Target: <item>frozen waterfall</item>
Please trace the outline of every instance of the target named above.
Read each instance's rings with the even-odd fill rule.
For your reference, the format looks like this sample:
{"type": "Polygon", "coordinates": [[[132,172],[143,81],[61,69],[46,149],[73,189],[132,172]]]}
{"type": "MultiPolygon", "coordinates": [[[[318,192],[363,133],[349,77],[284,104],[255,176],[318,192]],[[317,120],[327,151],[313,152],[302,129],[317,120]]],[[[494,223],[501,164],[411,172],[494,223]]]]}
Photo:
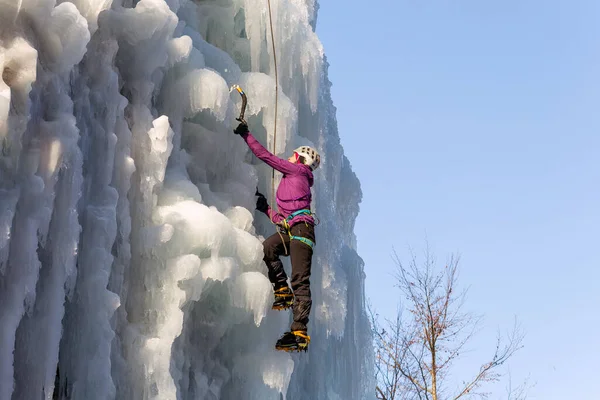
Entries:
{"type": "Polygon", "coordinates": [[[289,327],[291,313],[271,311],[272,293],[263,261],[261,240],[275,231],[267,217],[254,211],[256,186],[271,200],[271,170],[255,158],[241,139],[232,133],[241,101],[229,88],[238,83],[250,97],[246,116],[252,132],[267,148],[272,149],[275,115],[275,84],[267,0],[0,0],[0,272],[0,400],[69,399],[75,400],[140,399],[348,400],[374,398],[371,334],[365,306],[363,262],[357,253],[354,226],[361,198],[360,185],[340,144],[323,49],[315,32],[317,0],[271,0],[278,61],[279,89],[276,154],[283,156],[303,143],[316,147],[324,159],[315,176],[313,209],[319,218],[311,284],[314,302],[308,329],[312,339],[308,353],[290,354],[274,350],[275,340],[289,327]]]}

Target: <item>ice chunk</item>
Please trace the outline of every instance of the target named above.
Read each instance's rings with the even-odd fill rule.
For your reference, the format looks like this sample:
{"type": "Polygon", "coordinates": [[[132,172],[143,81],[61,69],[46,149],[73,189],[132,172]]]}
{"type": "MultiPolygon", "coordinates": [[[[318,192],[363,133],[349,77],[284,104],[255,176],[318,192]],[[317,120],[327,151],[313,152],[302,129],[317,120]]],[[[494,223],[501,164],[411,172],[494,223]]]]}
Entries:
{"type": "Polygon", "coordinates": [[[266,273],[266,269],[262,260],[263,258],[263,247],[260,241],[256,237],[245,231],[236,228],[236,244],[239,258],[244,270],[247,271],[258,271],[266,273]]]}
{"type": "Polygon", "coordinates": [[[113,2],[113,0],[70,0],[78,9],[81,14],[87,21],[90,33],[93,34],[95,33],[98,27],[97,22],[98,17],[101,12],[109,8],[113,2]]]}
{"type": "Polygon", "coordinates": [[[4,57],[2,65],[2,79],[6,85],[10,87],[13,92],[21,93],[21,101],[24,97],[29,95],[32,83],[36,80],[37,75],[36,73],[38,52],[27,41],[20,37],[16,37],[4,51],[4,57]]]}
{"type": "Polygon", "coordinates": [[[185,173],[177,169],[174,168],[167,170],[165,183],[163,188],[158,197],[158,205],[173,205],[179,202],[183,202],[185,200],[192,200],[202,204],[202,197],[198,189],[189,179],[185,173]]]}
{"type": "Polygon", "coordinates": [[[252,232],[253,228],[253,216],[247,208],[237,206],[228,210],[224,213],[229,219],[236,228],[249,232],[252,232]]]}
{"type": "Polygon", "coordinates": [[[240,68],[233,60],[229,54],[205,41],[201,34],[194,30],[193,30],[186,26],[183,32],[184,34],[189,36],[193,41],[194,47],[202,53],[206,66],[214,70],[219,71],[221,75],[226,81],[228,87],[238,82],[241,72],[240,68]]]}
{"type": "Polygon", "coordinates": [[[234,228],[226,217],[215,209],[193,201],[187,200],[172,205],[159,207],[156,213],[156,219],[159,224],[167,223],[175,227],[176,231],[173,238],[173,246],[177,247],[181,253],[186,254],[193,253],[206,256],[212,253],[216,255],[230,255],[234,253],[235,243],[234,228]]]}
{"type": "Polygon", "coordinates": [[[119,55],[117,62],[120,68],[120,72],[125,78],[130,83],[139,91],[142,98],[146,99],[148,87],[153,85],[152,74],[165,65],[168,59],[168,47],[177,24],[177,18],[163,0],[141,0],[132,8],[118,8],[111,9],[100,15],[99,22],[100,26],[104,24],[117,36],[119,43],[119,55]]]}
{"type": "Polygon", "coordinates": [[[186,290],[187,294],[184,299],[185,300],[178,305],[183,308],[185,302],[192,301],[198,301],[201,295],[204,284],[204,279],[201,270],[201,259],[197,256],[192,254],[188,254],[176,258],[169,261],[171,272],[181,288],[186,290]]]}
{"type": "Polygon", "coordinates": [[[222,282],[233,277],[238,273],[239,269],[237,264],[235,260],[232,258],[219,257],[221,258],[211,258],[202,262],[201,269],[203,277],[207,280],[209,279],[214,281],[218,281],[222,282]]]}
{"type": "Polygon", "coordinates": [[[275,400],[280,399],[281,393],[285,397],[291,376],[294,369],[294,362],[288,354],[274,351],[259,354],[253,353],[241,356],[235,360],[234,377],[238,379],[240,383],[240,393],[244,393],[244,398],[250,400],[255,400],[270,399],[275,400]],[[261,381],[264,385],[262,387],[253,383],[257,380],[261,381]]]}
{"type": "Polygon", "coordinates": [[[191,53],[193,47],[191,38],[188,36],[183,36],[178,38],[172,39],[169,43],[167,51],[168,51],[169,61],[171,65],[181,62],[188,59],[191,53]]]}
{"type": "Polygon", "coordinates": [[[236,279],[233,290],[233,304],[238,307],[243,308],[252,312],[254,316],[254,322],[258,327],[270,307],[272,300],[272,288],[271,284],[264,274],[256,272],[245,272],[236,279]]]}
{"type": "Polygon", "coordinates": [[[90,39],[90,33],[87,25],[87,21],[79,12],[75,5],[69,2],[65,2],[58,5],[53,9],[47,27],[47,33],[46,40],[47,46],[46,50],[48,55],[53,62],[54,66],[58,72],[65,72],[81,60],[85,52],[87,44],[90,39]]]}
{"type": "Polygon", "coordinates": [[[208,110],[212,113],[221,121],[225,119],[229,102],[229,89],[224,79],[214,71],[207,69],[197,69],[192,71],[179,80],[170,91],[168,102],[172,104],[179,104],[183,111],[185,117],[192,117],[201,110],[208,110]]]}

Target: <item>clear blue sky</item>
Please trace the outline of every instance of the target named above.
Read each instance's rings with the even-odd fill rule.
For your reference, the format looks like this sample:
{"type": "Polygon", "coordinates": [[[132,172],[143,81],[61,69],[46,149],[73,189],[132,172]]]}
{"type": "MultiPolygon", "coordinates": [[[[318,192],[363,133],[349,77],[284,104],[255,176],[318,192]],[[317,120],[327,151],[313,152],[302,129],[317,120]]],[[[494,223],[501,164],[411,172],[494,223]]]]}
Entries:
{"type": "MultiPolygon", "coordinates": [[[[536,385],[530,392],[530,399],[557,400],[600,399],[600,390],[596,388],[600,355],[600,151],[600,0],[541,0],[463,1],[379,0],[367,1],[321,0],[317,29],[330,63],[330,77],[342,143],[362,184],[364,196],[356,228],[359,252],[366,264],[367,294],[382,315],[393,315],[396,297],[389,275],[395,268],[390,256],[394,246],[406,261],[408,245],[421,252],[427,238],[441,263],[452,252],[461,253],[461,286],[470,286],[467,309],[485,315],[484,328],[459,366],[461,373],[489,358],[497,328],[509,328],[515,315],[521,320],[526,333],[525,346],[509,364],[515,383],[529,374],[536,385]]],[[[494,385],[492,399],[504,399],[504,385],[494,385]]]]}

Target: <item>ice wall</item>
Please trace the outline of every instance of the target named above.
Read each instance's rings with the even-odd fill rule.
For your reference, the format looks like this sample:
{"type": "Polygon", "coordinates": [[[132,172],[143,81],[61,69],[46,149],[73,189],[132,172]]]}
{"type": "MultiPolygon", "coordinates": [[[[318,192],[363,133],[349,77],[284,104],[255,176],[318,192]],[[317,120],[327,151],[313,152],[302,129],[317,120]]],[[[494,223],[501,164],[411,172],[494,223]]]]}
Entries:
{"type": "Polygon", "coordinates": [[[277,154],[283,156],[302,143],[315,146],[324,159],[316,173],[313,208],[319,218],[312,279],[313,307],[308,330],[313,339],[308,353],[291,354],[274,351],[274,342],[289,326],[291,313],[270,311],[272,295],[262,258],[261,240],[275,231],[266,217],[254,211],[256,186],[271,199],[271,171],[249,152],[244,142],[232,133],[241,99],[228,88],[239,83],[250,96],[246,118],[259,140],[272,150],[275,124],[275,85],[267,3],[248,0],[0,0],[0,283],[0,399],[34,399],[369,399],[373,397],[371,336],[364,301],[364,274],[353,231],[361,196],[360,185],[340,145],[323,49],[314,31],[318,7],[316,0],[272,0],[280,88],[277,121],[277,154]]]}

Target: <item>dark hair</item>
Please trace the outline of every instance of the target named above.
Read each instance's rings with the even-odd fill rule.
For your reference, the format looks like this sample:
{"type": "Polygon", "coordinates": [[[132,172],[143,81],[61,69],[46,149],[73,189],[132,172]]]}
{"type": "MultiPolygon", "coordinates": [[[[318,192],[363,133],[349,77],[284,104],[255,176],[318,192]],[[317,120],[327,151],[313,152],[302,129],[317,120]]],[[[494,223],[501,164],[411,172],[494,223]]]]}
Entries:
{"type": "Polygon", "coordinates": [[[306,165],[306,161],[305,157],[304,157],[300,155],[298,155],[298,162],[302,164],[306,165]]]}

